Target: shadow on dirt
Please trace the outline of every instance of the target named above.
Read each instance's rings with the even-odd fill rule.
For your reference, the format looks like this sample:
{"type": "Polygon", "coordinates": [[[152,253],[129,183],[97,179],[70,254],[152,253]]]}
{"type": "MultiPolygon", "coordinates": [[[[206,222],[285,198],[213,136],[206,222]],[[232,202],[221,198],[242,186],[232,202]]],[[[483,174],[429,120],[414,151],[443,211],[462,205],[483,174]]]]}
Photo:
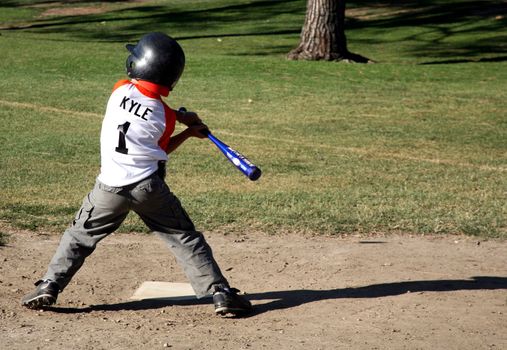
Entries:
{"type": "Polygon", "coordinates": [[[274,300],[256,307],[256,314],[275,310],[291,308],[304,304],[322,300],[354,298],[377,298],[400,295],[408,293],[429,292],[442,292],[472,290],[488,290],[507,289],[507,277],[502,277],[479,276],[481,277],[473,277],[469,280],[429,280],[400,282],[376,284],[362,287],[325,290],[300,290],[269,292],[249,295],[251,300],[272,299],[274,300]]]}
{"type": "MultiPolygon", "coordinates": [[[[364,298],[377,298],[400,295],[408,293],[427,292],[442,292],[472,290],[492,290],[507,289],[507,277],[478,276],[467,280],[429,280],[385,283],[353,288],[342,288],[327,290],[293,290],[266,292],[249,294],[248,298],[253,301],[258,300],[272,300],[266,303],[258,305],[254,303],[255,311],[249,317],[271,311],[291,308],[308,303],[331,299],[364,298]]],[[[94,305],[83,308],[67,308],[53,307],[48,310],[58,313],[89,313],[95,311],[121,311],[125,310],[134,311],[163,308],[168,306],[181,305],[201,305],[213,303],[210,297],[198,300],[173,301],[158,299],[135,301],[113,304],[94,305]]]]}

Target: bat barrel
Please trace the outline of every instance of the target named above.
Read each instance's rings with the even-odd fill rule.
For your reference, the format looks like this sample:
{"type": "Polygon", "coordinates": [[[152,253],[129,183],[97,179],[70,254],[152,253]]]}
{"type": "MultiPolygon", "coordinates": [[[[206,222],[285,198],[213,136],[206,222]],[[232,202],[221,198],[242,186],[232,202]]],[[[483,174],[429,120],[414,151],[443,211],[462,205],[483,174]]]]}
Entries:
{"type": "MultiPolygon", "coordinates": [[[[208,129],[202,132],[213,142],[232,164],[251,180],[255,181],[260,178],[262,173],[260,169],[249,161],[248,159],[238,152],[230,147],[226,144],[214,136],[208,129]]],[[[186,112],[186,107],[180,107],[178,111],[186,112]]]]}
{"type": "Polygon", "coordinates": [[[256,181],[260,177],[262,173],[260,169],[253,164],[245,157],[237,151],[233,149],[223,142],[217,138],[211,133],[209,132],[208,137],[226,157],[230,162],[252,181],[256,181]]]}

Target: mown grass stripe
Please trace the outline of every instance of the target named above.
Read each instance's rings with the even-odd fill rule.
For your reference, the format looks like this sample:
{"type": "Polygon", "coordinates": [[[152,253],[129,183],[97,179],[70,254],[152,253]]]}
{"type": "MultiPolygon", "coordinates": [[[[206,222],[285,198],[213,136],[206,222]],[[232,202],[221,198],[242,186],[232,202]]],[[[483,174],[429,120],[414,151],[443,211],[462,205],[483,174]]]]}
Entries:
{"type": "MultiPolygon", "coordinates": [[[[488,171],[492,171],[503,172],[507,171],[507,167],[499,167],[484,165],[477,165],[468,163],[458,162],[447,159],[436,159],[417,157],[389,152],[378,152],[369,149],[353,147],[341,147],[324,144],[306,142],[299,140],[295,140],[279,138],[273,138],[264,136],[248,134],[235,133],[221,129],[217,131],[223,135],[242,138],[262,140],[268,142],[273,142],[273,141],[302,146],[309,148],[318,148],[331,150],[337,153],[345,152],[349,153],[358,154],[371,157],[376,159],[389,160],[393,159],[405,161],[410,161],[460,167],[488,171]]],[[[102,114],[90,112],[82,112],[73,110],[20,102],[0,100],[0,104],[15,108],[20,108],[31,109],[46,112],[66,114],[84,117],[89,117],[102,118],[102,114]]]]}

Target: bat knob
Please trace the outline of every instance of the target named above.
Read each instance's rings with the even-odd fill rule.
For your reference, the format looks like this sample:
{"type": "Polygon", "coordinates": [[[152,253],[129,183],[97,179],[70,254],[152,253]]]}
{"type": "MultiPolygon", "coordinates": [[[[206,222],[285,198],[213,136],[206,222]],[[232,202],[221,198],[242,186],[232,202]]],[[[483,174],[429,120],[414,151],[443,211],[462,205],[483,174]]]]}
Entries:
{"type": "Polygon", "coordinates": [[[261,170],[257,167],[255,167],[252,172],[248,175],[248,178],[253,181],[255,181],[260,178],[261,174],[262,174],[261,170]]]}

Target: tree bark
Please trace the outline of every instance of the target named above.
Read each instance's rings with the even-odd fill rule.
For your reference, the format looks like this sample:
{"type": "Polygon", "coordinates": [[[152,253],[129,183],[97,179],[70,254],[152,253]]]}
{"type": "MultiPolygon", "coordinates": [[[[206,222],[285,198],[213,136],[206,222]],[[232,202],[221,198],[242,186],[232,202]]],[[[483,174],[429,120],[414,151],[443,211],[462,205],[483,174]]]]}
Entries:
{"type": "Polygon", "coordinates": [[[319,60],[336,61],[345,60],[364,63],[370,62],[370,60],[362,56],[348,52],[344,27],[345,21],[345,0],[307,0],[307,7],[305,19],[301,34],[301,38],[299,46],[290,52],[287,57],[292,60],[319,60]]]}

